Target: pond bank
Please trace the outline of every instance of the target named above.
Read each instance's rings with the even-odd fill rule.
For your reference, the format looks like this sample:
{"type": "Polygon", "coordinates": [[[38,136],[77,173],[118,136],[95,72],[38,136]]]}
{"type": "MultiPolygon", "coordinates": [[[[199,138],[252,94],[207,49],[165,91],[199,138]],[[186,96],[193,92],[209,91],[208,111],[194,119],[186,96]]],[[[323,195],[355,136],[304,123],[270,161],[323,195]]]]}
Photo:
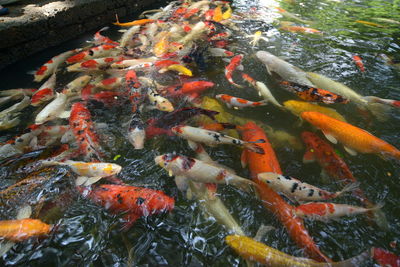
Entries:
{"type": "Polygon", "coordinates": [[[57,45],[74,38],[88,31],[99,29],[103,26],[108,25],[111,21],[115,20],[115,14],[122,17],[148,9],[148,7],[159,1],[155,0],[148,0],[144,1],[136,0],[125,1],[121,0],[84,0],[62,1],[27,1],[18,2],[14,5],[7,6],[10,10],[10,14],[5,16],[0,16],[0,70],[8,65],[42,50],[57,45]]]}

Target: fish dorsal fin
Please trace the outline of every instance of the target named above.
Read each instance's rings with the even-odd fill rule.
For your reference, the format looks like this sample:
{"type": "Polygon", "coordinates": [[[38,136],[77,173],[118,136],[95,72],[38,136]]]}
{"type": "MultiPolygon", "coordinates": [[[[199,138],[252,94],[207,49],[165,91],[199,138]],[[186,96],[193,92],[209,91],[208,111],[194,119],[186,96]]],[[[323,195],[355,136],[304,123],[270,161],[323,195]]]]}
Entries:
{"type": "Polygon", "coordinates": [[[19,220],[28,218],[30,217],[32,213],[32,209],[31,206],[27,205],[25,206],[24,206],[19,210],[17,215],[16,218],[17,219],[19,220]]]}
{"type": "Polygon", "coordinates": [[[314,162],[316,158],[315,157],[314,149],[308,149],[305,153],[303,157],[303,163],[309,163],[314,162]]]}
{"type": "Polygon", "coordinates": [[[78,186],[80,186],[84,184],[88,179],[88,177],[84,176],[80,176],[75,180],[75,184],[78,186]]]}
{"type": "Polygon", "coordinates": [[[323,132],[324,135],[331,143],[336,144],[338,143],[337,139],[335,137],[328,133],[323,132]]]}
{"type": "Polygon", "coordinates": [[[348,147],[344,146],[345,151],[349,154],[353,156],[356,156],[357,154],[358,153],[354,150],[348,147]]]}

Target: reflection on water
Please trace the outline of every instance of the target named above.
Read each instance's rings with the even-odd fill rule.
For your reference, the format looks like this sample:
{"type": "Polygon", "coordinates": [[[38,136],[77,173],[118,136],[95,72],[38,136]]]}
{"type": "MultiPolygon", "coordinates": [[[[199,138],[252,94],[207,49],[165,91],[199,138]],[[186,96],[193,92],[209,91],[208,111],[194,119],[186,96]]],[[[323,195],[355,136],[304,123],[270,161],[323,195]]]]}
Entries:
{"type": "MultiPolygon", "coordinates": [[[[148,141],[144,150],[133,150],[123,134],[129,111],[121,111],[120,107],[106,108],[93,103],[90,108],[95,117],[108,125],[101,135],[108,159],[121,155],[115,162],[124,168],[119,177],[129,184],[163,190],[166,194],[175,198],[176,202],[174,212],[141,219],[127,232],[120,232],[119,217],[106,212],[84,198],[71,201],[59,222],[58,230],[49,238],[41,241],[31,240],[19,244],[3,258],[4,263],[11,265],[50,266],[66,266],[72,264],[102,266],[124,266],[128,263],[143,266],[169,265],[174,266],[244,266],[245,262],[230,250],[223,241],[227,231],[194,200],[188,200],[176,187],[173,179],[153,163],[154,156],[174,151],[188,155],[192,154],[182,139],[163,136],[148,141]]],[[[362,95],[373,95],[383,98],[400,99],[400,71],[383,59],[382,54],[399,59],[400,47],[400,26],[389,20],[400,21],[399,1],[359,1],[307,0],[303,1],[235,0],[232,5],[239,16],[234,18],[240,30],[234,33],[231,51],[246,54],[243,62],[244,70],[257,80],[265,82],[279,102],[294,99],[294,95],[282,90],[254,55],[257,50],[266,50],[307,71],[317,72],[347,85],[362,95]],[[296,25],[318,29],[323,34],[304,34],[279,30],[282,21],[291,21],[296,25]],[[265,38],[253,49],[250,36],[260,30],[265,38]],[[361,56],[366,72],[361,72],[351,58],[355,55],[361,56]],[[281,7],[291,14],[311,23],[306,25],[275,8],[281,7]],[[367,21],[371,24],[355,21],[367,21]]],[[[374,203],[382,203],[390,227],[386,231],[367,221],[365,216],[349,217],[329,222],[306,221],[307,228],[322,251],[336,261],[354,256],[372,246],[383,247],[400,255],[400,248],[388,245],[398,241],[400,235],[399,180],[399,163],[392,160],[386,161],[374,155],[359,155],[355,157],[349,155],[338,145],[334,147],[344,159],[368,196],[374,203]]],[[[248,236],[254,236],[261,224],[275,226],[275,230],[268,232],[262,240],[266,244],[294,256],[304,256],[275,217],[265,210],[258,199],[229,186],[219,186],[218,195],[248,236]]],[[[316,164],[302,164],[303,149],[295,148],[288,143],[274,143],[276,153],[284,173],[332,191],[338,188],[334,181],[321,174],[321,168],[316,164]]],[[[85,45],[85,41],[91,38],[91,33],[78,39],[40,53],[8,68],[0,73],[2,89],[35,86],[26,72],[37,67],[50,57],[63,51],[85,45]]],[[[400,147],[399,130],[400,112],[391,110],[387,122],[380,122],[371,117],[367,117],[352,105],[338,105],[333,106],[351,123],[367,130],[395,146],[400,147]]],[[[301,131],[313,129],[305,122],[299,127],[298,118],[271,105],[252,109],[232,110],[233,114],[265,123],[275,130],[284,130],[299,139],[301,131]]],[[[217,58],[208,57],[206,72],[196,71],[196,75],[216,83],[215,89],[208,92],[209,96],[224,93],[253,100],[261,99],[255,90],[249,88],[239,89],[231,86],[226,80],[223,73],[226,63],[217,58]]],[[[233,169],[243,177],[248,176],[248,171],[239,167],[240,150],[234,147],[222,146],[208,149],[212,158],[233,169]]],[[[2,131],[1,141],[7,140],[23,129],[24,125],[12,131],[2,131]]],[[[348,195],[337,200],[341,203],[359,205],[355,198],[348,195]]],[[[112,38],[118,39],[117,27],[106,33],[112,38]]],[[[10,182],[5,178],[0,184],[5,187],[10,182]]]]}

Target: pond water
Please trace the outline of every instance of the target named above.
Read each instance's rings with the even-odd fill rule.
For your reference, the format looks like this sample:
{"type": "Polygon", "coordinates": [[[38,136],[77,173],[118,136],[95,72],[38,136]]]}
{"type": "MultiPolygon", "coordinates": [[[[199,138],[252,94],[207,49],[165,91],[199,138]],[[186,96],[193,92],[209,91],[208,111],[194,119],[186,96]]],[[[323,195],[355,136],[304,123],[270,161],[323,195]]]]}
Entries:
{"type": "MultiPolygon", "coordinates": [[[[123,106],[106,107],[97,103],[90,103],[89,108],[95,121],[108,124],[100,134],[106,161],[119,164],[124,168],[118,177],[128,184],[158,189],[175,198],[175,207],[172,212],[139,219],[129,231],[121,232],[117,215],[112,215],[87,199],[79,197],[74,201],[67,202],[64,213],[48,223],[57,223],[57,230],[48,238],[38,240],[34,239],[19,243],[0,260],[1,264],[21,266],[125,266],[131,264],[139,266],[245,266],[246,262],[225,244],[224,238],[229,232],[211,217],[207,216],[195,200],[189,200],[177,188],[172,177],[154,163],[154,157],[161,154],[175,152],[186,155],[194,155],[188,147],[185,140],[177,137],[159,136],[147,141],[144,150],[134,150],[125,137],[126,125],[130,117],[130,109],[123,106]],[[113,161],[116,154],[121,156],[113,161]]],[[[345,84],[362,95],[391,99],[400,99],[400,70],[386,62],[382,55],[398,57],[400,52],[400,26],[376,18],[384,18],[400,21],[400,1],[376,1],[362,0],[354,1],[312,0],[279,2],[264,0],[256,1],[234,0],[232,6],[236,17],[232,18],[239,28],[231,38],[230,50],[245,55],[242,63],[246,72],[256,79],[265,83],[279,102],[299,98],[283,89],[254,55],[259,50],[265,50],[306,71],[317,72],[345,84]],[[279,30],[279,22],[287,20],[319,30],[324,34],[306,34],[279,30]],[[314,21],[312,25],[299,23],[280,14],[275,6],[279,6],[305,20],[314,21]],[[261,30],[268,41],[261,40],[255,48],[250,44],[251,38],[245,36],[261,30]],[[362,73],[352,59],[355,54],[361,57],[366,70],[362,73]],[[354,21],[376,22],[378,26],[354,21]]],[[[332,145],[343,158],[360,183],[360,187],[372,202],[382,204],[388,227],[384,229],[372,223],[363,215],[325,222],[306,220],[305,224],[310,234],[324,253],[336,261],[352,257],[373,246],[383,248],[400,255],[399,239],[400,233],[400,208],[399,161],[385,160],[376,155],[360,154],[351,157],[340,145],[332,145]]],[[[218,195],[247,235],[254,236],[261,225],[270,225],[276,228],[263,237],[262,242],[289,254],[302,257],[307,256],[295,244],[279,221],[263,207],[259,199],[232,186],[218,186],[218,195]]],[[[270,138],[284,173],[325,189],[337,190],[341,187],[334,180],[321,175],[321,169],[317,163],[303,164],[304,146],[296,147],[287,142],[280,142],[270,138]]],[[[51,57],[69,49],[86,46],[93,33],[89,33],[77,39],[39,53],[8,67],[0,72],[1,89],[37,87],[28,71],[36,69],[51,57]]],[[[355,105],[330,105],[352,124],[366,130],[400,149],[400,111],[393,108],[389,112],[385,121],[379,121],[369,114],[362,113],[355,105]]],[[[282,130],[296,137],[301,145],[300,133],[306,130],[315,130],[307,123],[299,124],[298,118],[269,104],[265,106],[240,110],[230,110],[232,114],[261,122],[277,130],[282,130]]],[[[218,58],[207,56],[205,72],[192,68],[195,77],[211,81],[217,84],[203,95],[212,96],[223,93],[251,100],[262,100],[252,87],[237,88],[228,83],[224,75],[224,68],[227,63],[218,58]]],[[[249,171],[240,167],[240,149],[231,145],[206,148],[213,159],[235,170],[240,176],[249,177],[249,171]]],[[[1,133],[0,141],[5,141],[18,134],[33,121],[34,108],[30,107],[24,111],[24,122],[17,127],[1,133]]],[[[356,198],[348,194],[335,202],[360,205],[356,198]]],[[[119,39],[118,27],[113,26],[103,34],[115,40],[119,39]]],[[[64,84],[74,76],[68,74],[59,78],[58,85],[64,84]]],[[[146,118],[160,116],[160,111],[150,111],[145,113],[146,118]]],[[[1,189],[10,184],[10,179],[3,179],[0,183],[1,189]]],[[[126,20],[138,18],[136,14],[126,20]]],[[[240,77],[235,75],[234,80],[239,81],[240,77]]]]}

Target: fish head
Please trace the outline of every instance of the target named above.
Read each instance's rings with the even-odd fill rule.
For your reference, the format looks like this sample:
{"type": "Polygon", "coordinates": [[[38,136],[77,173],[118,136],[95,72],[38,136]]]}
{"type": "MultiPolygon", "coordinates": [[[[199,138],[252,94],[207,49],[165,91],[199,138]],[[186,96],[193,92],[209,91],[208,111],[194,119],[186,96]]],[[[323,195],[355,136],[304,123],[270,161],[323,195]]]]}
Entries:
{"type": "Polygon", "coordinates": [[[258,179],[268,184],[270,184],[272,180],[276,180],[281,175],[276,173],[270,172],[265,172],[263,173],[259,173],[257,176],[258,179]]]}
{"type": "Polygon", "coordinates": [[[170,112],[174,111],[174,107],[173,107],[172,103],[165,99],[157,103],[157,108],[162,111],[169,112],[170,112]]]}
{"type": "Polygon", "coordinates": [[[111,176],[111,175],[115,175],[121,172],[122,168],[120,165],[116,164],[115,164],[110,163],[106,165],[103,169],[104,172],[111,176]]]}
{"type": "Polygon", "coordinates": [[[49,88],[45,88],[38,91],[32,96],[31,103],[32,106],[37,106],[44,102],[45,102],[53,98],[54,97],[54,93],[53,89],[49,88]]]}

